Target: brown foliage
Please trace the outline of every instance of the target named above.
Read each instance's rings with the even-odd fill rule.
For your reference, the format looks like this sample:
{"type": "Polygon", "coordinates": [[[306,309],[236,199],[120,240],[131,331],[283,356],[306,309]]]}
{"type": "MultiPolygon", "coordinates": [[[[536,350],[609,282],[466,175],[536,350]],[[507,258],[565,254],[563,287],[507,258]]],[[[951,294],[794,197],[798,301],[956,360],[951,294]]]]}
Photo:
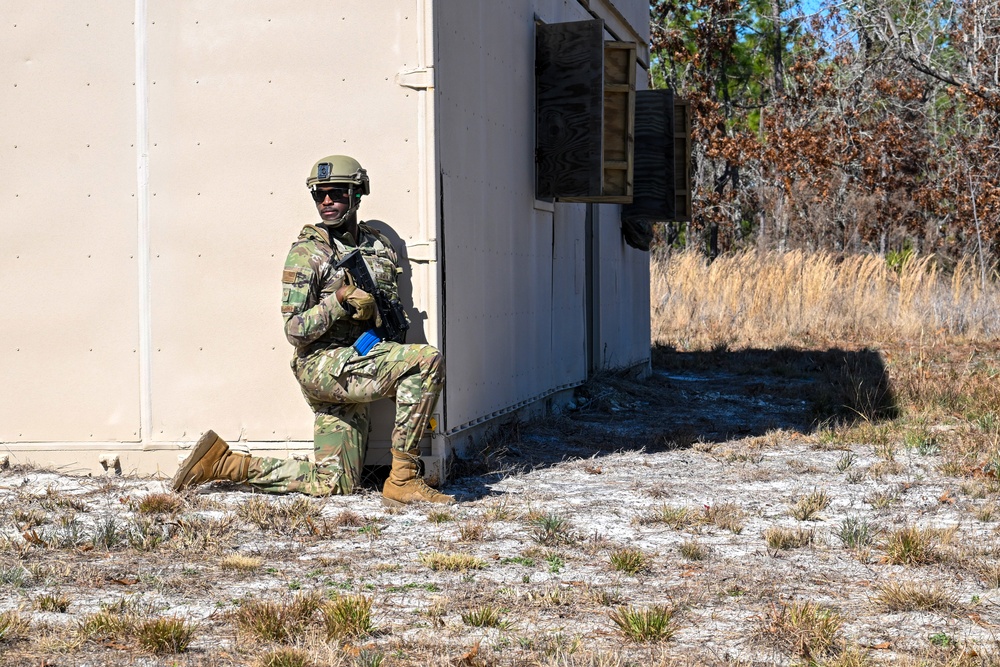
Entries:
{"type": "Polygon", "coordinates": [[[684,238],[689,248],[705,230],[717,230],[719,243],[712,253],[756,245],[764,249],[813,249],[937,254],[953,259],[976,254],[983,282],[990,271],[993,240],[1000,231],[1000,83],[996,76],[1000,47],[1000,3],[964,0],[942,7],[885,3],[831,4],[807,18],[800,2],[741,3],[730,0],[705,0],[696,9],[677,0],[661,0],[652,6],[653,84],[670,86],[693,102],[695,216],[684,238]]]}

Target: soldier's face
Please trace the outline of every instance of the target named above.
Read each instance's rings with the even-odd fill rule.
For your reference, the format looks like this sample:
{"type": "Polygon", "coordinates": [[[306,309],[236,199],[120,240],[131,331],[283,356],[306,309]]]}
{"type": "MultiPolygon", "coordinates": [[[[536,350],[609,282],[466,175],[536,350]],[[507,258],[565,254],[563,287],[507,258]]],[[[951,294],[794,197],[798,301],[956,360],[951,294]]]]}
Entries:
{"type": "Polygon", "coordinates": [[[349,192],[347,188],[332,186],[319,186],[312,194],[321,219],[325,222],[335,222],[343,218],[350,207],[349,192]]]}

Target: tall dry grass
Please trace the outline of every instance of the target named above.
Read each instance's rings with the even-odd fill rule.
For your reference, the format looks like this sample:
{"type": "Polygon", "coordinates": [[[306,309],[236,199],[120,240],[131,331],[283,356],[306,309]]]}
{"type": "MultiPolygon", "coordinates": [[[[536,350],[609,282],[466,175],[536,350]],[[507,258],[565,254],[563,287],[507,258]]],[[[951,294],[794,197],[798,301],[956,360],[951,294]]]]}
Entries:
{"type": "Polygon", "coordinates": [[[981,285],[979,270],[972,259],[964,260],[946,274],[930,256],[907,259],[898,269],[890,268],[883,258],[870,255],[841,256],[827,253],[745,251],[708,262],[699,252],[683,252],[652,261],[651,309],[653,342],[683,349],[695,349],[793,346],[853,342],[869,344],[905,340],[995,340],[1000,332],[1000,286],[995,279],[981,285]]]}

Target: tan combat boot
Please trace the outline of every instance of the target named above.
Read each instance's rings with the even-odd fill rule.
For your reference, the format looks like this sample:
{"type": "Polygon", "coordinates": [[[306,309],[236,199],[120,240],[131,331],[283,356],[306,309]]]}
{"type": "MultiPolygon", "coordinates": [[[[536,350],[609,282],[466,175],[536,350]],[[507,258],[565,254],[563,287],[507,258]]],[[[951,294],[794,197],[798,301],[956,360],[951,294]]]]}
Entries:
{"type": "Polygon", "coordinates": [[[243,482],[248,479],[248,472],[251,456],[231,451],[227,443],[210,429],[199,440],[188,457],[182,462],[171,483],[174,492],[211,481],[222,481],[243,482]]]}
{"type": "Polygon", "coordinates": [[[428,486],[418,474],[418,456],[392,450],[392,468],[390,474],[383,487],[383,504],[387,506],[398,507],[418,501],[446,504],[455,504],[454,497],[440,493],[428,486]]]}

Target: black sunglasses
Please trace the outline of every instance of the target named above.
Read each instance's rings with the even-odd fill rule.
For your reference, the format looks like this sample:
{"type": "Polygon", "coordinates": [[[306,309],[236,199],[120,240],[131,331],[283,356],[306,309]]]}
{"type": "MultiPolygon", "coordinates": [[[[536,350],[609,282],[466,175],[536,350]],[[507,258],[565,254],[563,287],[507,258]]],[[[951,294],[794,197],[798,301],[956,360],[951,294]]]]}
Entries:
{"type": "Polygon", "coordinates": [[[316,203],[321,203],[328,195],[333,202],[349,200],[351,191],[350,189],[338,188],[331,189],[323,190],[315,189],[310,191],[313,199],[316,203]]]}

